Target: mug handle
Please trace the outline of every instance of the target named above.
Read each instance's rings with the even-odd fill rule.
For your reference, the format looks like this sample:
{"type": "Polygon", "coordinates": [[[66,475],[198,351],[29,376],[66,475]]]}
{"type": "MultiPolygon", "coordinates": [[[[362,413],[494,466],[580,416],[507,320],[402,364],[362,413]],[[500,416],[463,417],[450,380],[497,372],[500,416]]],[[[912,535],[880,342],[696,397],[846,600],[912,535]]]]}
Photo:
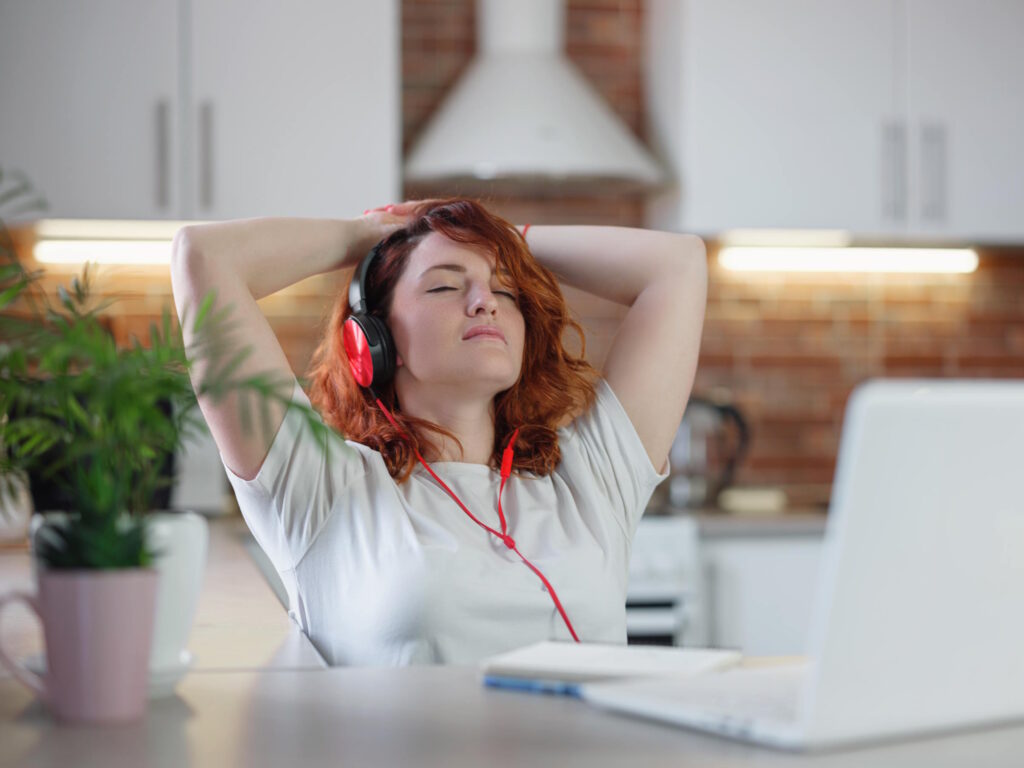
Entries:
{"type": "MultiPolygon", "coordinates": [[[[32,672],[23,665],[11,658],[4,650],[2,644],[2,636],[0,636],[0,663],[10,671],[14,678],[31,689],[41,698],[45,701],[49,701],[49,696],[44,679],[32,672]]],[[[36,614],[42,623],[42,616],[36,596],[20,590],[10,592],[4,595],[0,595],[0,615],[6,605],[20,601],[26,603],[36,614]]]]}

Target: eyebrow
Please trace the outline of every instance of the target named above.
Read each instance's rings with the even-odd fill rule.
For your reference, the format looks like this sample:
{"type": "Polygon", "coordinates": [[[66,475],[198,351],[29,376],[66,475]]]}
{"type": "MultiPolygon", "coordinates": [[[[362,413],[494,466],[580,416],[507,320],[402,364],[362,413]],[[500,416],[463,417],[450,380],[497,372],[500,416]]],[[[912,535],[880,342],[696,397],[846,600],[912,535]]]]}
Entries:
{"type": "MultiPolygon", "coordinates": [[[[466,274],[467,270],[464,266],[457,264],[438,264],[428,268],[421,273],[420,278],[422,278],[429,272],[436,269],[442,269],[466,274]]],[[[508,277],[512,274],[507,270],[501,269],[498,274],[504,277],[508,277]]],[[[492,278],[495,274],[495,270],[491,269],[491,274],[492,278]]]]}

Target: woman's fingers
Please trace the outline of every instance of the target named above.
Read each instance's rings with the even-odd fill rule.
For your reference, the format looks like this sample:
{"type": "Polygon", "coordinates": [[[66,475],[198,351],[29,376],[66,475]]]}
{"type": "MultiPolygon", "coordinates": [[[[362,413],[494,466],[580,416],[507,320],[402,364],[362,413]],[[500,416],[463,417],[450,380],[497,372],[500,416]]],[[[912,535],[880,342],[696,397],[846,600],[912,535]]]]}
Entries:
{"type": "Polygon", "coordinates": [[[381,206],[364,211],[364,215],[370,212],[386,212],[401,216],[409,214],[417,207],[426,202],[433,202],[440,199],[421,199],[419,200],[412,200],[389,204],[384,206],[381,206]]]}

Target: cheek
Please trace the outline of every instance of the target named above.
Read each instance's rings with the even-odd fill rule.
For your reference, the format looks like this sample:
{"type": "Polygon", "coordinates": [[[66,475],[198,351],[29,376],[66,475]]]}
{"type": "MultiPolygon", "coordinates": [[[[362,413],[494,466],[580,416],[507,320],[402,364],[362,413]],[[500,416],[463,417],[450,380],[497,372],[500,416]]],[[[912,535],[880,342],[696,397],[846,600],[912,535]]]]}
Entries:
{"type": "Polygon", "coordinates": [[[436,348],[439,340],[446,337],[445,317],[435,308],[411,305],[406,305],[398,315],[392,315],[390,326],[398,353],[406,359],[414,357],[417,350],[428,350],[436,348]]]}
{"type": "Polygon", "coordinates": [[[516,328],[516,332],[519,342],[520,352],[524,351],[525,345],[525,320],[520,316],[516,328]]]}

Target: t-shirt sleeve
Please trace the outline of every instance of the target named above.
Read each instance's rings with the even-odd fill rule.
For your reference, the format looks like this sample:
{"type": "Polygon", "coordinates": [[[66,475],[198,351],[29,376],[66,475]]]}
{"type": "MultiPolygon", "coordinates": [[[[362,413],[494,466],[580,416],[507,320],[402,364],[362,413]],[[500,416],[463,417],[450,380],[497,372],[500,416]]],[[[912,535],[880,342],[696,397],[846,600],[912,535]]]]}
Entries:
{"type": "MultiPolygon", "coordinates": [[[[326,444],[313,432],[304,413],[297,408],[289,407],[258,473],[251,481],[239,477],[221,460],[237,499],[242,515],[256,540],[278,571],[286,571],[295,567],[329,518],[337,495],[345,488],[367,473],[365,464],[358,452],[332,434],[326,444]]],[[[311,403],[296,379],[290,402],[309,407],[311,403]]]]}
{"type": "Polygon", "coordinates": [[[668,458],[660,472],[654,467],[632,422],[611,387],[604,378],[599,378],[595,386],[597,396],[593,406],[561,430],[568,440],[562,445],[563,452],[569,449],[579,454],[575,459],[581,462],[584,468],[603,496],[607,498],[630,536],[634,535],[640,519],[656,486],[669,476],[670,468],[668,458]]]}

